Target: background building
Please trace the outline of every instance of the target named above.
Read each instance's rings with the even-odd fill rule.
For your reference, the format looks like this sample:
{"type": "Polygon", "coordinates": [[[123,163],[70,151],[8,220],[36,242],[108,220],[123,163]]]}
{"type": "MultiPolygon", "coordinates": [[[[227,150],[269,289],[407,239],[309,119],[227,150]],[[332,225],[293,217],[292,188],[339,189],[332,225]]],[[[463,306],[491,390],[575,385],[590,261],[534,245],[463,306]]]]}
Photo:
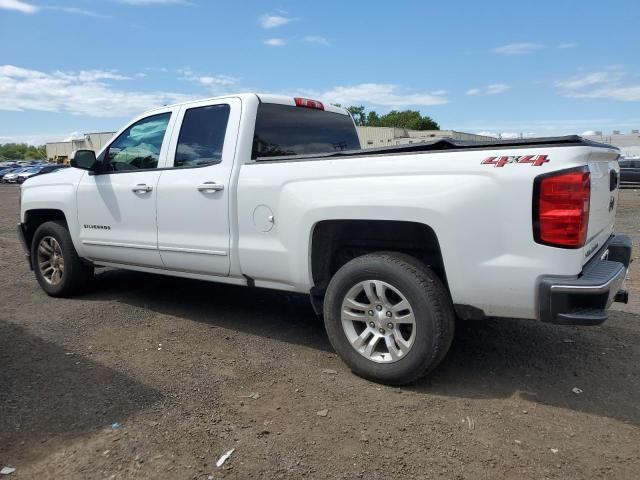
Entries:
{"type": "Polygon", "coordinates": [[[98,132],[94,133],[87,133],[82,136],[74,138],[68,141],[52,142],[46,144],[46,154],[49,161],[57,163],[68,163],[71,154],[74,150],[85,149],[93,150],[97,152],[112,139],[115,132],[98,132]]]}
{"type": "Polygon", "coordinates": [[[358,133],[362,148],[375,148],[396,145],[402,145],[427,141],[433,141],[445,138],[470,141],[492,141],[497,139],[494,137],[454,131],[452,130],[409,130],[402,128],[359,126],[358,133]]]}
{"type": "Polygon", "coordinates": [[[626,157],[633,157],[640,156],[640,130],[631,130],[630,133],[622,133],[615,129],[611,134],[604,134],[599,131],[595,132],[591,135],[581,135],[585,138],[594,141],[609,144],[620,148],[622,155],[626,157]]]}

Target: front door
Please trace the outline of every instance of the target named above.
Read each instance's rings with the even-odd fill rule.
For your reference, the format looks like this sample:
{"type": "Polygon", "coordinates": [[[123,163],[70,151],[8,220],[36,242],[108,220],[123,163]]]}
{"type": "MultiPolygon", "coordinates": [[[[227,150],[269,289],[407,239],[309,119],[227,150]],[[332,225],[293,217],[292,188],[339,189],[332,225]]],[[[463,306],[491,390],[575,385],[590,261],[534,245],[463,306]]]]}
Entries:
{"type": "Polygon", "coordinates": [[[173,133],[166,165],[159,180],[157,213],[158,231],[158,246],[163,263],[167,269],[221,276],[228,276],[230,267],[230,230],[229,215],[230,183],[240,119],[241,102],[236,97],[214,101],[198,102],[182,107],[173,133]]]}
{"type": "Polygon", "coordinates": [[[101,155],[102,166],[98,174],[85,174],[79,185],[77,193],[77,205],[80,230],[79,236],[84,256],[92,260],[151,267],[161,267],[162,263],[157,245],[156,202],[158,184],[161,172],[157,167],[165,155],[168,145],[166,132],[170,123],[172,112],[166,111],[136,121],[119,135],[101,155]]]}

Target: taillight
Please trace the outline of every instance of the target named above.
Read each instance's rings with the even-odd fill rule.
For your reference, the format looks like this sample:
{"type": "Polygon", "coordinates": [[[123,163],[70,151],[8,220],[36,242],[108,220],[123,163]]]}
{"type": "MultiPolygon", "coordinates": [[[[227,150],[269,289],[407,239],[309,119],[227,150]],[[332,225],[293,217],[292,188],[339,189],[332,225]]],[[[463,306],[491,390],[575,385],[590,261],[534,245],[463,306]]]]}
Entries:
{"type": "Polygon", "coordinates": [[[586,243],[590,203],[590,174],[587,167],[579,168],[541,176],[536,179],[534,184],[533,207],[533,226],[535,242],[547,245],[564,248],[581,248],[586,243]]]}
{"type": "Polygon", "coordinates": [[[297,98],[294,98],[296,105],[296,106],[315,109],[322,110],[324,110],[324,105],[320,101],[303,98],[295,97],[297,98]]]}

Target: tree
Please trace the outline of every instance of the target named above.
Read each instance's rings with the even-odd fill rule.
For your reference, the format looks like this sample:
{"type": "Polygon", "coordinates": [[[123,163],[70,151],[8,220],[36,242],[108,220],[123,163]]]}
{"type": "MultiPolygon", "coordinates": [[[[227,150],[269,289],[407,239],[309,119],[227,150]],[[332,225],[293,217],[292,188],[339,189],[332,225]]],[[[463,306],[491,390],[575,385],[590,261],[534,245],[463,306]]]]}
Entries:
{"type": "Polygon", "coordinates": [[[379,118],[378,126],[402,128],[413,130],[439,130],[440,128],[436,122],[428,116],[422,116],[419,111],[409,110],[401,111],[393,110],[379,118]]]}
{"type": "Polygon", "coordinates": [[[379,126],[380,122],[380,118],[376,112],[372,111],[368,113],[366,121],[367,126],[379,126]]]}
{"type": "Polygon", "coordinates": [[[46,159],[46,146],[34,146],[23,143],[8,143],[4,145],[0,144],[0,159],[7,160],[37,159],[46,159]]]}
{"type": "Polygon", "coordinates": [[[366,126],[365,107],[363,106],[351,106],[346,108],[352,116],[356,125],[361,126],[366,126]]]}
{"type": "Polygon", "coordinates": [[[440,130],[439,124],[428,116],[423,116],[419,111],[411,110],[407,110],[401,111],[393,110],[386,114],[380,116],[375,111],[371,111],[366,114],[364,106],[351,106],[346,108],[351,114],[357,126],[388,127],[403,128],[411,130],[440,130]]]}

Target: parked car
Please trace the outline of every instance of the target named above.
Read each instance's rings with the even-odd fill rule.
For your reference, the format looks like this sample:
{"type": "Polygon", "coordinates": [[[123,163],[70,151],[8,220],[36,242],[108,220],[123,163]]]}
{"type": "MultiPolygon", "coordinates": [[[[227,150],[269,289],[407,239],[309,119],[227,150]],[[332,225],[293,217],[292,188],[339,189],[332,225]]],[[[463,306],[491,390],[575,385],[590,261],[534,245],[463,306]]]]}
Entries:
{"type": "Polygon", "coordinates": [[[27,170],[30,167],[18,167],[20,168],[15,168],[10,170],[3,173],[1,179],[2,183],[16,183],[18,174],[19,174],[27,170]]]}
{"type": "Polygon", "coordinates": [[[17,183],[22,184],[27,179],[39,175],[50,173],[67,167],[66,165],[40,165],[31,167],[26,170],[18,175],[17,179],[17,183]]]}
{"type": "Polygon", "coordinates": [[[19,166],[25,167],[37,165],[42,163],[42,161],[40,160],[20,160],[16,162],[19,166]]]}
{"type": "Polygon", "coordinates": [[[28,167],[23,171],[17,175],[16,179],[16,183],[22,184],[20,183],[22,183],[28,178],[39,173],[44,167],[42,166],[30,166],[32,167],[28,167]]]}
{"type": "Polygon", "coordinates": [[[5,174],[12,170],[13,170],[20,167],[12,166],[0,166],[0,178],[5,174]]]}
{"type": "Polygon", "coordinates": [[[620,181],[621,185],[640,185],[640,159],[626,159],[619,162],[620,168],[620,181]]]}
{"type": "Polygon", "coordinates": [[[456,316],[466,320],[494,317],[533,319],[554,324],[591,325],[605,322],[612,301],[626,301],[627,293],[622,289],[631,255],[631,239],[613,233],[617,202],[618,149],[574,136],[499,141],[477,144],[447,140],[361,151],[356,128],[347,110],[314,100],[270,95],[242,94],[163,107],[140,116],[124,127],[98,155],[88,149],[75,152],[70,170],[33,178],[21,186],[21,223],[17,229],[38,282],[47,295],[62,297],[74,295],[89,283],[98,265],[239,285],[308,293],[317,312],[323,312],[326,331],[335,350],[356,374],[384,383],[404,385],[428,373],[444,358],[452,342],[456,316]]]}

